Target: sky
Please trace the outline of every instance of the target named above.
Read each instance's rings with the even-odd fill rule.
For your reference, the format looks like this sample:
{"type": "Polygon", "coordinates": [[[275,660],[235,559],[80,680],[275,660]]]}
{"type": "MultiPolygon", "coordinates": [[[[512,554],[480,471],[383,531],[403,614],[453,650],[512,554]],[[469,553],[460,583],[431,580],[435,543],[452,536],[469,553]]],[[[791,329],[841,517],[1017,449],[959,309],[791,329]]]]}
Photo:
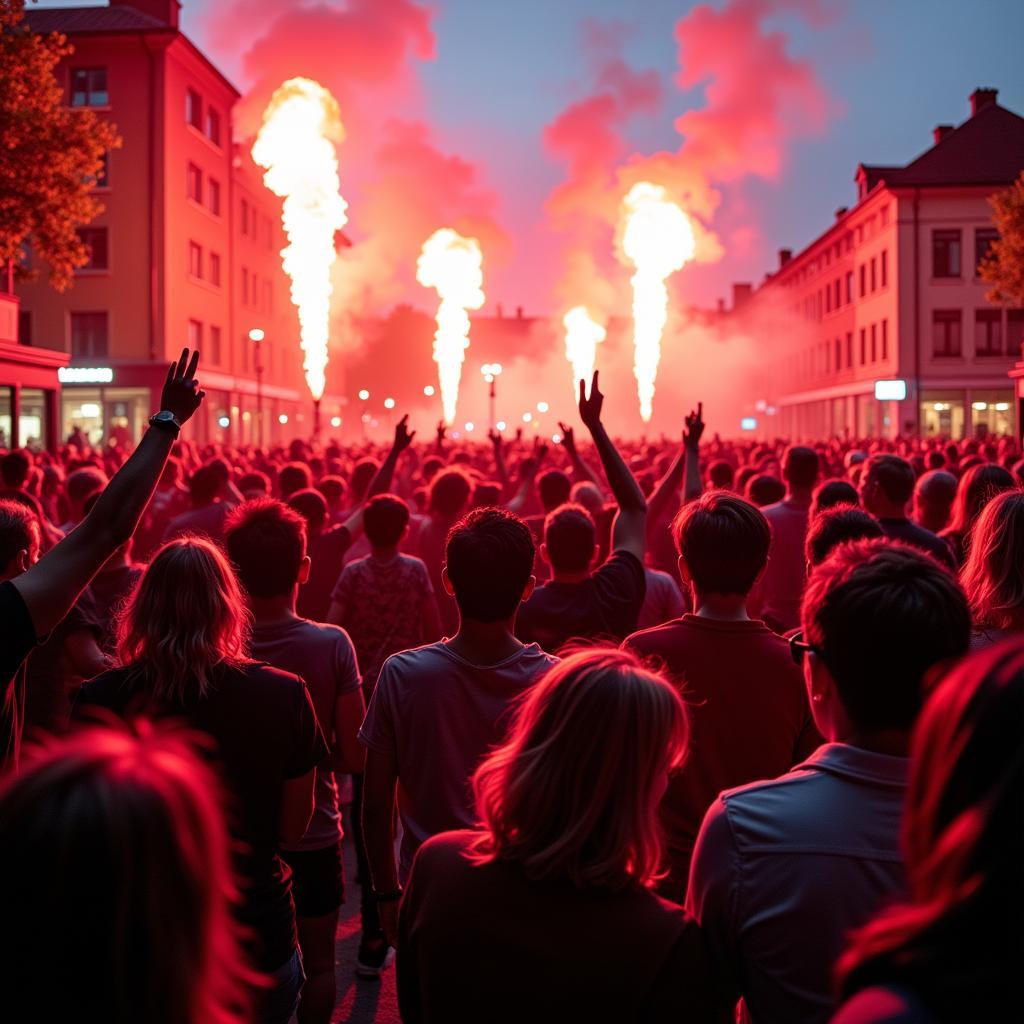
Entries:
{"type": "MultiPolygon", "coordinates": [[[[814,26],[785,12],[800,4],[764,4],[781,12],[766,23],[785,32],[791,54],[810,63],[831,103],[824,129],[789,142],[781,171],[773,181],[752,177],[737,183],[722,204],[736,203],[736,219],[757,229],[747,246],[727,245],[722,260],[701,270],[686,300],[711,307],[734,280],[757,280],[773,265],[778,247],[802,248],[828,226],[837,207],[854,202],[853,174],[858,163],[905,163],[930,145],[934,125],[966,119],[969,93],[977,86],[997,86],[1002,104],[1024,113],[1024,74],[1018,44],[1024,36],[1024,5],[1016,0],[851,0],[845,4],[824,2],[828,23],[814,26]]],[[[432,59],[414,62],[421,92],[416,101],[440,148],[469,160],[478,168],[482,184],[498,192],[497,221],[513,240],[512,252],[502,253],[500,276],[488,275],[488,296],[510,308],[520,304],[534,312],[552,312],[551,265],[537,254],[545,251],[544,208],[551,191],[564,179],[564,169],[544,146],[543,129],[566,105],[584,98],[592,87],[585,42],[587,22],[609,23],[623,42],[622,54],[635,69],[656,71],[665,91],[659,110],[632,118],[625,131],[628,154],[677,148],[680,139],[672,125],[676,117],[703,104],[702,85],[684,91],[672,84],[680,65],[672,27],[698,5],[677,0],[435,0],[429,6],[436,53],[432,59]]],[[[182,25],[243,90],[248,83],[241,54],[251,35],[216,39],[209,26],[223,0],[186,0],[182,25]]],[[[353,205],[350,230],[359,234],[359,209],[353,205]]]]}

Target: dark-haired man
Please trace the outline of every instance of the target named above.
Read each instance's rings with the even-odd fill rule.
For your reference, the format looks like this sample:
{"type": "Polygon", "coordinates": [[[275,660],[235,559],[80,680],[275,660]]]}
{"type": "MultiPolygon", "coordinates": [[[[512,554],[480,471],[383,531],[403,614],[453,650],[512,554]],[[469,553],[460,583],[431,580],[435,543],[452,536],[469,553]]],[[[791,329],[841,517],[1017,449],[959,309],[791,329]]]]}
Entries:
{"type": "Polygon", "coordinates": [[[820,459],[815,449],[793,445],[783,454],[782,471],[787,493],[782,500],[762,508],[771,529],[771,542],[767,566],[752,607],[771,628],[781,633],[794,629],[799,625],[800,604],[806,573],[804,553],[805,541],[814,488],[820,474],[820,459]]]}
{"type": "Polygon", "coordinates": [[[390,656],[381,670],[360,737],[367,748],[363,818],[365,845],[384,932],[393,945],[396,932],[400,882],[406,878],[416,850],[428,837],[443,831],[474,826],[470,778],[486,752],[501,740],[511,703],[556,662],[535,644],[522,644],[513,633],[517,609],[533,590],[534,541],[527,525],[512,513],[496,509],[478,509],[457,523],[449,532],[442,583],[459,608],[458,632],[450,639],[390,656]],[[396,784],[403,835],[399,868],[394,861],[393,822],[396,784]]]}
{"type": "Polygon", "coordinates": [[[794,660],[801,663],[815,723],[827,742],[793,771],[777,779],[722,793],[708,811],[694,853],[686,906],[704,930],[726,1014],[741,996],[753,1020],[824,1024],[834,1012],[833,969],[851,933],[886,902],[899,896],[906,885],[899,838],[908,770],[908,738],[930,680],[941,664],[967,651],[971,620],[966,600],[954,577],[927,555],[905,545],[880,539],[842,544],[810,576],[802,609],[803,631],[791,640],[794,660]]]}
{"type": "Polygon", "coordinates": [[[806,538],[806,560],[809,570],[825,560],[838,545],[854,541],[878,538],[885,536],[876,518],[859,508],[851,505],[837,505],[820,511],[811,521],[806,538]]]}
{"type": "Polygon", "coordinates": [[[163,534],[162,544],[181,536],[197,534],[206,536],[217,544],[223,544],[225,522],[233,507],[220,499],[221,477],[212,465],[205,465],[198,468],[189,479],[188,487],[192,508],[171,520],[163,534]]]}
{"type": "Polygon", "coordinates": [[[944,565],[955,569],[955,562],[952,551],[947,543],[929,530],[911,521],[905,513],[913,495],[916,480],[913,468],[904,458],[890,454],[878,454],[870,457],[864,466],[860,480],[860,493],[864,508],[877,518],[886,536],[927,552],[944,565]]]}
{"type": "Polygon", "coordinates": [[[595,372],[589,398],[581,380],[579,406],[580,417],[589,430],[618,507],[612,530],[612,554],[598,569],[591,571],[598,548],[595,525],[589,513],[581,505],[563,505],[546,516],[541,554],[552,568],[552,580],[536,589],[520,612],[516,634],[525,642],[535,641],[548,652],[555,652],[572,639],[609,639],[620,642],[636,628],[646,591],[644,558],[647,505],[642,491],[600,421],[603,399],[595,372]]]}
{"type": "Polygon", "coordinates": [[[672,778],[661,807],[668,848],[670,873],[661,886],[662,894],[678,903],[684,899],[692,849],[704,814],[721,790],[786,771],[814,749],[821,740],[812,723],[798,668],[792,662],[786,642],[762,623],[747,616],[747,597],[764,568],[771,538],[764,514],[747,501],[724,490],[714,490],[682,508],[673,525],[680,576],[692,592],[694,614],[630,636],[624,645],[643,657],[658,660],[687,701],[691,714],[691,746],[685,770],[672,778]]]}
{"type": "MultiPolygon", "coordinates": [[[[316,768],[313,814],[302,840],[280,852],[292,871],[298,937],[307,975],[298,1018],[303,1021],[328,1021],[336,998],[334,943],[339,909],[344,897],[341,817],[333,772],[359,772],[363,765],[363,752],[356,736],[365,711],[355,653],[347,634],[340,627],[309,621],[296,614],[297,589],[308,578],[311,562],[306,553],[306,529],[303,517],[279,501],[265,498],[245,502],[232,512],[225,529],[226,548],[246,595],[253,620],[251,651],[255,658],[304,679],[331,755],[316,768]]],[[[259,723],[239,723],[241,728],[260,728],[259,723]]]]}

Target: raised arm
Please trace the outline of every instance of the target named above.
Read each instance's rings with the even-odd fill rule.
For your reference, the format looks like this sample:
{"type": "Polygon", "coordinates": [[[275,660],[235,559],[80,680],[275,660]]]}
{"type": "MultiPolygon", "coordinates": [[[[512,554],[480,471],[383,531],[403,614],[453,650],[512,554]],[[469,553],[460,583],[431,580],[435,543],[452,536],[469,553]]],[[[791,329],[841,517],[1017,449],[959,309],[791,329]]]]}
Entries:
{"type": "Polygon", "coordinates": [[[364,509],[367,502],[373,497],[388,491],[400,456],[411,444],[415,436],[415,431],[409,432],[407,428],[409,415],[404,415],[396,425],[392,448],[370,483],[363,500],[350,515],[343,524],[353,540],[358,537],[362,530],[364,509]]]}
{"type": "Polygon", "coordinates": [[[495,465],[495,470],[498,481],[501,485],[503,499],[508,497],[511,485],[504,455],[504,445],[501,433],[491,428],[488,432],[488,438],[492,445],[495,465]]]}
{"type": "Polygon", "coordinates": [[[519,486],[514,497],[506,503],[506,508],[519,515],[523,515],[532,493],[536,477],[548,453],[547,445],[535,438],[534,442],[533,455],[524,459],[520,467],[519,486]]]}
{"type": "Polygon", "coordinates": [[[589,482],[595,485],[600,492],[604,495],[604,488],[603,484],[595,472],[580,456],[575,444],[574,429],[569,425],[559,422],[558,426],[561,432],[562,439],[561,443],[569,457],[576,480],[580,482],[589,482]]]}
{"type": "Polygon", "coordinates": [[[703,490],[703,481],[700,473],[699,456],[699,445],[705,428],[705,424],[702,417],[702,403],[698,402],[697,412],[692,411],[685,421],[686,427],[683,446],[686,461],[683,500],[683,504],[687,504],[699,497],[703,490]]]}
{"type": "Polygon", "coordinates": [[[598,386],[599,372],[594,372],[589,399],[586,395],[584,380],[580,382],[579,408],[581,419],[590,432],[618,507],[612,533],[612,546],[614,551],[629,551],[643,563],[647,512],[647,502],[639,485],[604,428],[601,418],[604,397],[598,386]]]}
{"type": "MultiPolygon", "coordinates": [[[[90,580],[114,552],[132,536],[159,480],[176,436],[173,422],[165,426],[150,426],[131,456],[114,476],[82,523],[27,571],[12,580],[28,608],[37,636],[46,635],[61,621],[90,580]]],[[[161,411],[171,413],[179,425],[187,421],[199,407],[205,394],[199,387],[195,376],[199,355],[185,349],[178,361],[170,366],[161,396],[161,411]]]]}

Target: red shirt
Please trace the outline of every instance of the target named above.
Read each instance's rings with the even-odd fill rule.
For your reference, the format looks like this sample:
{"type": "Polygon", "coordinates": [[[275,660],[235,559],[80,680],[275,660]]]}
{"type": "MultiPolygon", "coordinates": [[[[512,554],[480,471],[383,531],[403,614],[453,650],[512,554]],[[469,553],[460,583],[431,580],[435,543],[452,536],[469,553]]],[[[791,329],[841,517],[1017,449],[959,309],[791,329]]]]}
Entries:
{"type": "Polygon", "coordinates": [[[689,757],[680,772],[673,777],[661,806],[672,872],[661,888],[662,893],[681,902],[685,896],[690,857],[704,815],[721,791],[783,774],[821,745],[822,739],[813,725],[801,672],[791,658],[787,642],[759,621],[727,621],[689,615],[628,637],[623,646],[662,665],[688,704],[691,724],[689,757]]]}
{"type": "Polygon", "coordinates": [[[498,862],[475,866],[464,855],[476,833],[461,831],[444,833],[427,840],[417,855],[400,910],[397,975],[400,1012],[405,1024],[560,1024],[610,1022],[621,1024],[703,1024],[713,1019],[708,967],[702,933],[682,909],[641,888],[614,892],[572,885],[568,880],[531,881],[517,864],[498,862]]]}

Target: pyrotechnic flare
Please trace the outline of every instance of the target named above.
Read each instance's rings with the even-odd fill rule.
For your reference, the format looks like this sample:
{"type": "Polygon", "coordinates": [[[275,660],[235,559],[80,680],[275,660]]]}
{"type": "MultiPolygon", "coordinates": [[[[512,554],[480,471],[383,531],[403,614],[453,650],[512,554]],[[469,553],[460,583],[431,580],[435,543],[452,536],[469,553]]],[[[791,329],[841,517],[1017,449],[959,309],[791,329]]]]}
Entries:
{"type": "Polygon", "coordinates": [[[634,184],[624,199],[626,217],[622,243],[623,252],[636,269],[632,278],[635,358],[634,369],[637,381],[641,416],[645,423],[650,420],[663,332],[668,315],[668,292],[664,282],[671,274],[681,269],[694,253],[695,239],[689,219],[682,209],[668,198],[665,188],[648,182],[634,184]]]}
{"type": "Polygon", "coordinates": [[[605,340],[606,334],[605,328],[591,318],[585,306],[575,306],[564,315],[566,355],[573,369],[573,395],[578,395],[579,381],[589,382],[593,375],[597,345],[605,340]]]}
{"type": "Polygon", "coordinates": [[[438,372],[445,423],[451,424],[455,417],[462,366],[469,343],[470,320],[467,311],[479,309],[484,303],[482,264],[482,253],[477,239],[462,236],[449,227],[437,230],[424,244],[417,265],[417,279],[423,286],[435,288],[441,300],[436,315],[437,329],[435,333],[433,351],[438,372]]]}
{"type": "Polygon", "coordinates": [[[264,113],[263,123],[251,151],[254,162],[266,169],[264,184],[283,200],[282,221],[289,243],[281,252],[283,267],[291,280],[291,298],[298,311],[306,381],[316,404],[324,392],[328,350],[332,267],[336,259],[335,234],[347,221],[345,200],[341,196],[335,145],[345,137],[338,105],[331,93],[318,83],[307,78],[292,78],[276,89],[264,113]]]}

